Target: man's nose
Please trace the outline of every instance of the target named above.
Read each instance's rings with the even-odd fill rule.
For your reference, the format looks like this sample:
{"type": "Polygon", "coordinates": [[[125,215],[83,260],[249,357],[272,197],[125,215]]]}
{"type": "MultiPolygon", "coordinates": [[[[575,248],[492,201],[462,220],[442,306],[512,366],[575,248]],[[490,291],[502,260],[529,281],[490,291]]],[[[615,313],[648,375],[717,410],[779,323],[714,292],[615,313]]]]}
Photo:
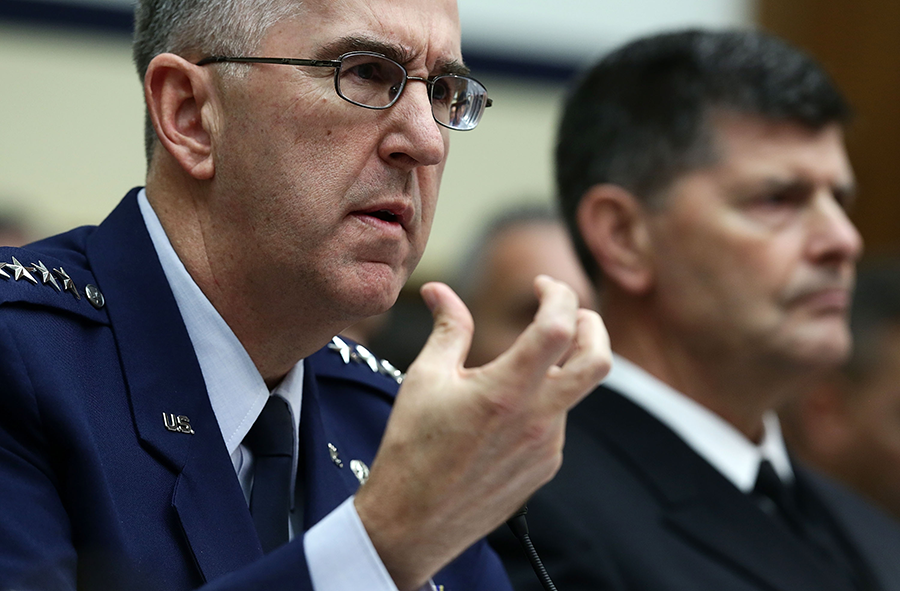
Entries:
{"type": "Polygon", "coordinates": [[[845,209],[838,201],[830,190],[822,190],[815,196],[815,205],[813,209],[810,245],[811,253],[816,259],[826,260],[830,259],[839,260],[855,261],[862,255],[863,243],[861,235],[849,217],[845,209]]]}
{"type": "Polygon", "coordinates": [[[445,159],[447,151],[446,133],[434,118],[429,93],[429,86],[419,79],[411,78],[397,102],[392,106],[390,131],[380,148],[382,158],[396,166],[412,169],[419,166],[428,166],[441,163],[445,159]]]}

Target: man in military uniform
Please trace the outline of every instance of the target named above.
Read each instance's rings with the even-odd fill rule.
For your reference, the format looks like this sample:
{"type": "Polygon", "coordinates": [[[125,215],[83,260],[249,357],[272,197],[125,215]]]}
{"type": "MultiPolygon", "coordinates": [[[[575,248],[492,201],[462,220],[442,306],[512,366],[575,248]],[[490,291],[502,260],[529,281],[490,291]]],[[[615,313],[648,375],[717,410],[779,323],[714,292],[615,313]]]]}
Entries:
{"type": "MultiPolygon", "coordinates": [[[[558,476],[529,501],[529,526],[535,544],[560,590],[608,590],[848,591],[900,589],[900,532],[888,519],[844,489],[809,472],[789,457],[774,410],[801,393],[809,380],[838,365],[851,349],[847,318],[861,240],[846,211],[854,196],[854,178],[842,137],[849,110],[839,91],[813,58],[762,32],[687,30],[638,39],[609,54],[586,73],[566,103],[557,146],[557,177],[562,208],[588,274],[594,278],[616,356],[608,379],[570,414],[565,463],[558,476]]],[[[539,589],[515,547],[506,551],[518,589],[539,589]]]]}
{"type": "Polygon", "coordinates": [[[534,282],[541,304],[534,321],[506,353],[483,368],[463,369],[473,324],[465,307],[446,285],[430,284],[422,289],[437,327],[394,398],[400,375],[370,352],[333,336],[354,321],[387,310],[422,254],[432,219],[451,130],[473,129],[490,100],[462,63],[458,18],[454,0],[247,1],[148,0],[137,5],[135,54],[147,105],[149,162],[146,187],[131,191],[105,222],[0,254],[0,589],[422,589],[505,589],[508,583],[494,556],[479,539],[509,515],[559,467],[565,415],[608,368],[608,347],[598,315],[580,309],[571,289],[546,277],[534,282]]]}

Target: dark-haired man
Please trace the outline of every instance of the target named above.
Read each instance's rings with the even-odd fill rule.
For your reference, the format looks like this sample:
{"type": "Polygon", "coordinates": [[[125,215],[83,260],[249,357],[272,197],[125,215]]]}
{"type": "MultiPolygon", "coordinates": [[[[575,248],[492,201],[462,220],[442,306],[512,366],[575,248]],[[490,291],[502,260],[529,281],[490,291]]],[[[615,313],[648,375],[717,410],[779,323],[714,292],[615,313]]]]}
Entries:
{"type": "Polygon", "coordinates": [[[57,590],[314,589],[318,590],[508,589],[508,582],[494,554],[479,539],[513,513],[559,467],[566,411],[590,390],[606,369],[608,348],[599,315],[580,309],[572,289],[544,276],[534,283],[542,306],[517,343],[486,367],[463,369],[473,321],[461,301],[445,285],[431,284],[422,289],[437,326],[394,399],[402,375],[370,352],[333,336],[357,320],[387,310],[422,255],[432,221],[451,130],[471,130],[491,101],[462,63],[456,0],[143,0],[136,5],[135,58],[143,84],[148,116],[146,188],[132,190],[104,222],[18,249],[0,248],[0,589],[57,590]],[[557,365],[573,346],[577,354],[557,365]]]}
{"type": "MultiPolygon", "coordinates": [[[[799,393],[808,380],[845,359],[851,346],[846,317],[862,240],[845,213],[854,196],[854,177],[844,148],[843,129],[849,111],[837,89],[814,60],[775,38],[761,33],[684,31],[636,40],[603,59],[583,77],[566,104],[557,147],[557,177],[563,212],[572,229],[581,258],[601,290],[600,299],[615,355],[611,376],[570,417],[564,468],[528,505],[532,537],[559,589],[788,591],[900,589],[900,535],[888,520],[848,493],[811,475],[788,457],[773,410],[799,393]]],[[[528,565],[514,564],[519,589],[537,589],[528,565]]]]}

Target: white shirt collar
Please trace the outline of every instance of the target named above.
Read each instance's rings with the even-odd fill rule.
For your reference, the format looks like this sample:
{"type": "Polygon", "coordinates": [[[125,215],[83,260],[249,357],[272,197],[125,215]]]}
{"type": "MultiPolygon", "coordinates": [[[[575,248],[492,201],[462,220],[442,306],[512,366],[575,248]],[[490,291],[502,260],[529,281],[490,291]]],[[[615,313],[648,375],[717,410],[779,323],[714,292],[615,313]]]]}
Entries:
{"type": "Polygon", "coordinates": [[[141,189],[137,198],[142,216],[184,321],[198,359],[211,404],[228,451],[237,471],[241,464],[240,445],[262,410],[270,394],[280,395],[288,401],[294,417],[295,453],[299,442],[298,433],[302,398],[303,362],[297,364],[274,391],[270,392],[251,358],[233,332],[193,280],[174,250],[157,216],[147,200],[145,190],[141,189]]]}
{"type": "Polygon", "coordinates": [[[689,446],[743,492],[751,492],[755,484],[759,464],[762,459],[768,459],[782,479],[789,483],[793,478],[793,473],[776,414],[770,410],[763,418],[764,432],[761,443],[757,446],[731,424],[699,403],[670,387],[627,359],[615,354],[612,369],[602,384],[613,389],[644,409],[672,430],[689,446]]]}

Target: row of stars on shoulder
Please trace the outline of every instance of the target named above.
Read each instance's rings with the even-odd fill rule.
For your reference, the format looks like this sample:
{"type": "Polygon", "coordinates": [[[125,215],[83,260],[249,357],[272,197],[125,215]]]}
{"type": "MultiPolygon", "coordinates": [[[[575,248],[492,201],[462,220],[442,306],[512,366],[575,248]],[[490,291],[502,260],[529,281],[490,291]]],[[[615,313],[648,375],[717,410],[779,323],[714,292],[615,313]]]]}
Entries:
{"type": "Polygon", "coordinates": [[[362,345],[347,342],[336,335],[328,345],[328,349],[335,351],[339,354],[345,364],[349,364],[351,361],[367,365],[372,371],[389,377],[393,379],[400,385],[406,375],[386,360],[377,357],[362,345]]]}
{"type": "MultiPolygon", "coordinates": [[[[78,300],[83,299],[75,283],[62,267],[50,269],[39,259],[37,263],[33,262],[29,265],[23,265],[16,257],[12,257],[10,262],[0,261],[0,278],[5,280],[26,281],[36,285],[50,285],[60,293],[69,292],[78,300]]],[[[89,284],[85,286],[85,295],[92,305],[99,310],[105,303],[102,293],[94,286],[89,284]]]]}

